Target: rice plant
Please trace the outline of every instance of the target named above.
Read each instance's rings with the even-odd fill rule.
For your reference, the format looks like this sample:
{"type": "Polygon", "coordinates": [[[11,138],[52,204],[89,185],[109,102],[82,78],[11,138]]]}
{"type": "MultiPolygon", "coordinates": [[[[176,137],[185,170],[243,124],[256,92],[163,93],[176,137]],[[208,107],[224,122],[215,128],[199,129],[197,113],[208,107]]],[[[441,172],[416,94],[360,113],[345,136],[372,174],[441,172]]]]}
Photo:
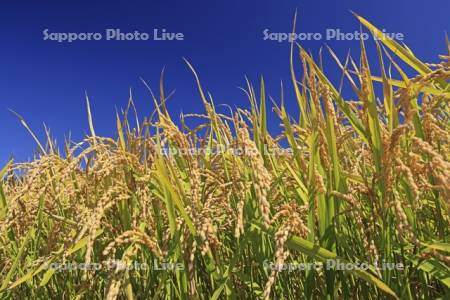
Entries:
{"type": "MultiPolygon", "coordinates": [[[[35,160],[25,163],[10,161],[0,172],[0,299],[386,299],[448,299],[450,295],[450,148],[449,144],[450,42],[446,42],[448,53],[440,56],[442,63],[424,64],[407,48],[390,39],[381,39],[377,42],[378,60],[370,66],[363,41],[359,61],[349,57],[343,62],[330,50],[354,92],[354,99],[344,99],[309,53],[296,44],[291,46],[291,71],[295,100],[271,101],[283,132],[275,136],[268,131],[267,116],[270,107],[263,79],[256,87],[249,82],[245,90],[250,102],[250,110],[238,109],[227,114],[218,112],[209,94],[205,93],[198,76],[190,64],[204,108],[204,114],[184,115],[178,120],[172,120],[166,105],[167,96],[161,79],[158,97],[152,93],[155,109],[153,115],[138,120],[131,96],[127,109],[117,119],[117,138],[102,137],[95,134],[95,121],[87,101],[90,134],[81,142],[66,141],[62,151],[48,134],[47,142],[40,142],[24,120],[20,119],[38,144],[35,160]],[[300,112],[297,118],[288,114],[283,101],[297,101],[300,112]],[[199,125],[189,128],[187,118],[196,118],[199,125]],[[405,65],[416,73],[412,76],[402,69],[405,65]]],[[[377,38],[383,34],[362,17],[356,17],[377,38]]]]}

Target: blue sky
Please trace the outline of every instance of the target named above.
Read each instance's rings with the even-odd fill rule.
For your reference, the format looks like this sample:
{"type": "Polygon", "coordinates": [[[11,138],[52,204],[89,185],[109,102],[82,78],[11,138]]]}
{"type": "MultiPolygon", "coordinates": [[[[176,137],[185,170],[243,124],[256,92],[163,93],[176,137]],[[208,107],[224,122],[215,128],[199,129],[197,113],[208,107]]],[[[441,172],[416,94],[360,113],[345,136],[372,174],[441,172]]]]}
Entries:
{"type": "MultiPolygon", "coordinates": [[[[449,0],[421,1],[392,0],[368,1],[352,0],[330,1],[303,1],[285,0],[281,1],[253,0],[205,1],[157,1],[3,1],[0,5],[0,138],[0,164],[4,164],[12,154],[20,161],[29,160],[36,145],[17,119],[8,109],[12,109],[22,115],[42,140],[44,122],[62,144],[64,135],[70,133],[79,142],[88,131],[84,93],[89,93],[96,131],[100,135],[114,135],[115,109],[126,106],[130,86],[141,116],[148,115],[153,109],[151,98],[138,78],[143,77],[156,91],[161,69],[165,66],[167,90],[177,89],[168,106],[175,116],[182,112],[203,112],[192,75],[181,57],[189,59],[198,71],[205,89],[211,92],[216,102],[242,107],[249,106],[246,97],[237,87],[245,85],[245,74],[255,83],[262,74],[268,86],[268,93],[279,99],[281,79],[289,89],[289,44],[263,40],[265,28],[272,32],[290,32],[294,11],[298,8],[297,32],[318,32],[324,34],[327,28],[339,28],[344,32],[353,32],[360,27],[350,10],[362,15],[378,27],[405,34],[405,42],[419,58],[432,62],[437,62],[437,55],[445,53],[445,32],[450,30],[449,18],[450,4],[449,0]],[[108,28],[119,28],[122,32],[138,31],[152,33],[154,28],[184,33],[184,41],[77,41],[70,43],[60,43],[43,39],[43,30],[47,29],[51,32],[104,32],[108,28]]],[[[326,41],[342,59],[349,49],[357,56],[359,41],[326,41]]],[[[324,63],[332,79],[339,80],[338,68],[326,54],[324,63]]],[[[302,46],[316,53],[325,41],[301,41],[302,46]]],[[[295,101],[287,93],[286,102],[292,113],[296,112],[295,101]]],[[[375,59],[373,44],[369,44],[371,58],[375,59]]],[[[276,128],[275,118],[270,118],[271,126],[276,128]]]]}

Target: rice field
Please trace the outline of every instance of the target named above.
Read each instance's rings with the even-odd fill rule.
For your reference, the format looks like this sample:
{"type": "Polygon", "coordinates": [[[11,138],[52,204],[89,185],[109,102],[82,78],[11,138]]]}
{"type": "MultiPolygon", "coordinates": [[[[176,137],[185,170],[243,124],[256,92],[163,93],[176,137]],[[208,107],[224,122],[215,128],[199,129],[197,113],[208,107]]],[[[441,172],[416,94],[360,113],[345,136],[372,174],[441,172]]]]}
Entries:
{"type": "MultiPolygon", "coordinates": [[[[342,61],[330,50],[330,54],[341,68],[343,77],[354,90],[353,99],[344,99],[338,86],[333,85],[320,66],[307,51],[294,44],[291,49],[291,75],[296,99],[269,99],[263,80],[255,85],[249,82],[245,90],[250,103],[250,110],[238,109],[225,114],[218,112],[209,94],[204,91],[199,76],[190,64],[204,109],[204,114],[184,115],[178,120],[172,119],[166,106],[167,97],[162,78],[158,93],[153,94],[154,114],[138,120],[132,97],[124,113],[117,116],[117,134],[114,138],[95,135],[95,116],[87,99],[89,134],[82,142],[67,140],[61,150],[48,133],[46,141],[39,141],[23,118],[19,119],[37,143],[35,158],[32,162],[10,162],[0,170],[0,299],[438,299],[450,299],[450,106],[450,42],[446,41],[447,53],[442,53],[438,65],[419,61],[407,47],[387,38],[376,42],[378,59],[369,62],[363,42],[358,61],[348,57],[342,61]],[[281,135],[268,132],[268,114],[273,110],[281,127],[281,135]],[[283,101],[296,101],[301,115],[290,116],[283,101]],[[187,118],[195,118],[199,125],[193,128],[187,125],[187,118]]],[[[380,37],[382,33],[365,19],[356,16],[372,35],[380,37]]]]}

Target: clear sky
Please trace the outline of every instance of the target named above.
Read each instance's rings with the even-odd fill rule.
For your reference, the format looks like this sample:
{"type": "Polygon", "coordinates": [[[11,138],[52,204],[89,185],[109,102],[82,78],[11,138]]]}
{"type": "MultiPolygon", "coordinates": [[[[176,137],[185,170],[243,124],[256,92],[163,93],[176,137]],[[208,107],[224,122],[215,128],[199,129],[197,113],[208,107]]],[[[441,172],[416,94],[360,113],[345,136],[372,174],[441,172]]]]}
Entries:
{"type": "MultiPolygon", "coordinates": [[[[450,1],[388,0],[369,1],[353,0],[319,0],[313,1],[275,0],[239,0],[217,1],[208,0],[93,1],[1,1],[0,9],[0,165],[13,154],[19,162],[29,159],[36,145],[8,108],[20,113],[43,141],[43,123],[49,126],[61,145],[65,134],[71,132],[74,139],[79,142],[88,131],[84,93],[89,93],[96,131],[100,135],[113,135],[115,126],[115,108],[125,107],[131,86],[141,117],[152,111],[151,99],[139,77],[143,78],[157,91],[160,70],[165,66],[167,90],[177,89],[168,105],[174,116],[182,112],[203,112],[192,75],[181,57],[189,59],[198,71],[205,89],[212,93],[216,103],[225,103],[233,106],[248,107],[248,101],[238,87],[245,85],[245,74],[255,83],[262,74],[268,85],[268,93],[279,99],[279,80],[289,83],[289,43],[264,40],[263,30],[267,29],[271,32],[290,32],[295,8],[299,13],[297,28],[299,33],[317,32],[325,35],[327,29],[340,28],[342,32],[353,32],[360,27],[350,10],[362,15],[378,27],[391,32],[404,33],[405,42],[419,58],[432,62],[437,62],[437,54],[445,54],[445,32],[450,30],[450,1]],[[104,35],[107,28],[117,28],[124,32],[138,31],[152,33],[155,28],[184,33],[184,41],[78,41],[62,43],[44,39],[43,31],[54,32],[99,32],[104,35]]],[[[315,53],[326,43],[332,47],[343,59],[349,49],[357,56],[359,41],[322,40],[300,41],[301,45],[315,53]]],[[[339,76],[332,60],[325,54],[325,67],[333,74],[331,78],[337,80],[339,76]]],[[[287,106],[295,113],[295,101],[287,95],[287,106]]],[[[270,118],[272,127],[276,127],[275,118],[270,118]]],[[[372,59],[377,59],[372,50],[372,59]]]]}

